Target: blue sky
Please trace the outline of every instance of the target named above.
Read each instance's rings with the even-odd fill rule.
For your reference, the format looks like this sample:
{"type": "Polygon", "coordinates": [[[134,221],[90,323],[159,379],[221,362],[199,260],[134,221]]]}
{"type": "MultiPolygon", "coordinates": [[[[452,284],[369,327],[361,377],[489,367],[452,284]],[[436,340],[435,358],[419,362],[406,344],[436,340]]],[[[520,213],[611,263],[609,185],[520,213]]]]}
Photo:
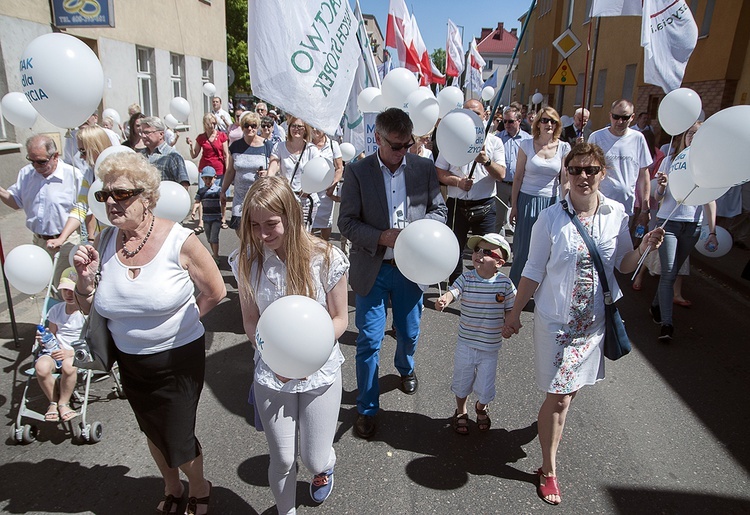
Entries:
{"type": "MultiPolygon", "coordinates": [[[[436,48],[444,48],[447,34],[447,19],[450,18],[456,25],[464,27],[464,50],[468,49],[468,43],[472,35],[478,37],[482,27],[493,28],[502,21],[508,30],[514,27],[520,28],[518,18],[528,10],[531,0],[405,0],[410,13],[414,13],[427,48],[430,53],[436,48]]],[[[359,0],[363,13],[375,15],[384,37],[385,37],[389,0],[359,0]]],[[[351,0],[352,9],[355,3],[351,0]]]]}

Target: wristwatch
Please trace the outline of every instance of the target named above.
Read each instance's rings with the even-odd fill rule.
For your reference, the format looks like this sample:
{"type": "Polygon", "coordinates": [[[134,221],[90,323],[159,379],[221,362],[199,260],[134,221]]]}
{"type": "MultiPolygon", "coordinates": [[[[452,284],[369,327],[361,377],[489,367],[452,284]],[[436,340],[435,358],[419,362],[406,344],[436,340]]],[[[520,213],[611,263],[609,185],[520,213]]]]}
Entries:
{"type": "Polygon", "coordinates": [[[483,165],[483,166],[488,167],[492,164],[492,161],[489,157],[486,162],[483,165]]]}

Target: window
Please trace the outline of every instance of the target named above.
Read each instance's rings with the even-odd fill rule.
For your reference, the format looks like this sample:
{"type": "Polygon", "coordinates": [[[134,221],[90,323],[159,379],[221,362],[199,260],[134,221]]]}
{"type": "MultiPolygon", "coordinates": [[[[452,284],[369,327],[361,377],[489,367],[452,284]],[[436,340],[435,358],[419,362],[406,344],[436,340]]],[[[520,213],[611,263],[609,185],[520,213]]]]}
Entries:
{"type": "Polygon", "coordinates": [[[576,88],[574,104],[576,106],[581,106],[583,101],[584,83],[584,73],[579,73],[577,79],[578,84],[577,84],[576,88]]]}
{"type": "Polygon", "coordinates": [[[184,56],[177,54],[170,53],[170,78],[172,86],[172,97],[185,97],[185,84],[184,61],[184,56]]]}
{"type": "Polygon", "coordinates": [[[636,76],[637,64],[630,64],[625,67],[625,74],[624,78],[621,98],[623,98],[632,101],[633,97],[635,81],[636,76]]]}
{"type": "Polygon", "coordinates": [[[607,69],[601,69],[598,73],[596,89],[596,95],[594,101],[594,107],[602,107],[604,101],[607,73],[607,69]]]}
{"type": "Polygon", "coordinates": [[[541,0],[538,4],[538,18],[540,18],[551,11],[553,1],[551,0],[541,0]]]}
{"type": "Polygon", "coordinates": [[[520,92],[518,96],[518,99],[523,102],[526,100],[525,97],[525,84],[521,82],[519,90],[520,92]]]}
{"type": "Polygon", "coordinates": [[[485,62],[485,65],[484,70],[487,71],[492,71],[493,69],[493,60],[489,59],[488,58],[485,62]]]}
{"type": "Polygon", "coordinates": [[[137,75],[139,94],[139,100],[143,114],[147,116],[155,115],[156,84],[154,72],[155,68],[154,61],[154,52],[152,48],[136,47],[137,55],[137,75]]]}
{"type": "MultiPolygon", "coordinates": [[[[202,84],[209,83],[213,83],[213,63],[211,60],[201,59],[201,74],[202,84]]],[[[203,94],[204,104],[204,112],[207,113],[212,110],[211,101],[212,99],[203,94]]]]}
{"type": "Polygon", "coordinates": [[[534,54],[534,64],[533,69],[532,76],[540,76],[546,74],[547,70],[548,48],[542,48],[534,54]]]}
{"type": "Polygon", "coordinates": [[[712,19],[713,12],[715,4],[715,0],[707,0],[705,9],[703,19],[700,26],[699,33],[699,38],[706,37],[709,35],[709,31],[712,19]]]}

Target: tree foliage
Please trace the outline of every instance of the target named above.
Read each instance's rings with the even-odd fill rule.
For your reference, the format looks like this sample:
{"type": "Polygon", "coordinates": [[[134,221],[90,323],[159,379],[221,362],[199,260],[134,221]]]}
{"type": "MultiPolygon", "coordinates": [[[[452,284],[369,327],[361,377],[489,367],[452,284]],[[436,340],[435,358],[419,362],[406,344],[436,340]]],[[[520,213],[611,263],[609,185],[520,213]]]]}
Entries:
{"type": "Polygon", "coordinates": [[[229,96],[233,97],[240,93],[252,94],[248,65],[247,26],[248,0],[226,0],[227,60],[228,65],[232,68],[235,74],[235,81],[229,88],[229,96]]]}
{"type": "Polygon", "coordinates": [[[432,61],[441,73],[445,74],[446,58],[446,53],[445,49],[441,48],[437,48],[432,52],[431,57],[432,61]]]}

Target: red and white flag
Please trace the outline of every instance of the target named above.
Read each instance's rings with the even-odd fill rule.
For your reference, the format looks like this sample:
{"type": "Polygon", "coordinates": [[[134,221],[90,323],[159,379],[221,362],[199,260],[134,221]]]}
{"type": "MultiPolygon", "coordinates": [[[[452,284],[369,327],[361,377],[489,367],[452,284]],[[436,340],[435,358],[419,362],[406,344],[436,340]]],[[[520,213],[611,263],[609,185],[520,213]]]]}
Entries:
{"type": "Polygon", "coordinates": [[[467,91],[471,91],[481,96],[481,94],[483,87],[482,70],[486,64],[484,60],[477,50],[476,38],[472,37],[470,46],[470,50],[467,56],[467,72],[464,87],[467,91]]]}
{"type": "Polygon", "coordinates": [[[417,23],[416,18],[412,12],[411,18],[412,24],[412,34],[415,45],[416,52],[419,57],[420,71],[421,76],[420,85],[425,86],[430,84],[432,78],[431,59],[423,39],[417,23]]]}
{"type": "Polygon", "coordinates": [[[448,33],[446,47],[446,76],[451,77],[457,77],[463,72],[464,68],[463,59],[464,53],[461,36],[457,26],[448,18],[448,33]]]}
{"type": "Polygon", "coordinates": [[[411,24],[411,18],[404,0],[390,0],[389,11],[387,21],[385,46],[397,49],[400,64],[411,71],[415,72],[419,72],[419,59],[413,46],[411,24]]]}
{"type": "Polygon", "coordinates": [[[436,84],[445,85],[446,83],[446,76],[440,72],[432,60],[430,60],[431,74],[431,82],[436,84]]]}

